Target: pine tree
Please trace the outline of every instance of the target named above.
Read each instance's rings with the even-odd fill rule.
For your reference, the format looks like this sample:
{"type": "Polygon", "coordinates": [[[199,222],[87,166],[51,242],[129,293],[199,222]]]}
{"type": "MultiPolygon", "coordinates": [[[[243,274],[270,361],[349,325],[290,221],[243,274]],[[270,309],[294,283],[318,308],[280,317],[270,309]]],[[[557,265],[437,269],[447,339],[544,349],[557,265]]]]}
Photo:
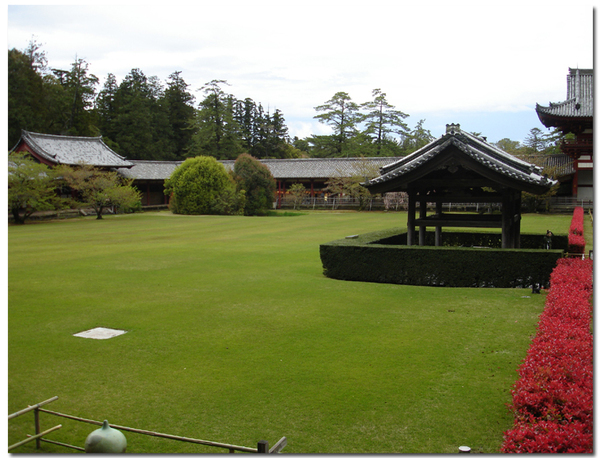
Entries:
{"type": "Polygon", "coordinates": [[[362,118],[359,111],[359,106],[351,100],[350,96],[345,92],[338,92],[328,101],[323,105],[315,107],[315,110],[322,113],[313,117],[319,121],[332,127],[334,134],[330,136],[331,140],[330,146],[334,149],[333,155],[340,157],[346,155],[346,148],[351,139],[357,134],[357,126],[361,122],[362,118]]]}
{"type": "Polygon", "coordinates": [[[396,109],[386,101],[386,94],[379,89],[374,89],[372,92],[373,100],[365,103],[361,106],[369,110],[364,119],[366,123],[365,133],[374,138],[374,142],[376,146],[376,156],[387,155],[383,154],[385,149],[390,150],[393,156],[398,151],[398,144],[392,136],[392,134],[400,136],[400,138],[404,138],[408,135],[409,129],[407,125],[403,120],[410,116],[396,109]]]}

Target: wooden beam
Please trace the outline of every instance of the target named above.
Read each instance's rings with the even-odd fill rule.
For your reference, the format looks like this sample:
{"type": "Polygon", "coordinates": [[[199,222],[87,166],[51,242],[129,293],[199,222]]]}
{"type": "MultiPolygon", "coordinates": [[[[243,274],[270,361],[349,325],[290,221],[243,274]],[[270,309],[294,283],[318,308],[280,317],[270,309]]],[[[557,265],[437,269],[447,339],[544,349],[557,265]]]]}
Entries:
{"type": "Polygon", "coordinates": [[[8,451],[10,451],[20,446],[32,441],[40,438],[45,435],[49,434],[49,433],[61,428],[63,426],[59,424],[59,425],[53,427],[45,431],[35,435],[31,436],[24,440],[14,444],[8,447],[8,451]]]}
{"type": "Polygon", "coordinates": [[[426,226],[445,227],[477,227],[498,228],[502,227],[502,222],[501,215],[490,215],[486,214],[482,215],[478,214],[442,214],[438,215],[438,214],[424,218],[420,218],[414,221],[414,225],[421,227],[426,226]]]}
{"type": "Polygon", "coordinates": [[[269,453],[279,453],[287,444],[287,439],[284,435],[269,451],[269,453]]]}

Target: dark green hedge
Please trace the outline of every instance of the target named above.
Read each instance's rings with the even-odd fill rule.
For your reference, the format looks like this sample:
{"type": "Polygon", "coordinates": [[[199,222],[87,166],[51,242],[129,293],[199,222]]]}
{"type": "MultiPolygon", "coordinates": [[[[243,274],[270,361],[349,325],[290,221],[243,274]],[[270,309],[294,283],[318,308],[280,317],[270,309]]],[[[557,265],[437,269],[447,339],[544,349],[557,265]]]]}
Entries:
{"type": "MultiPolygon", "coordinates": [[[[543,236],[521,234],[521,249],[475,248],[470,246],[487,247],[496,245],[500,234],[482,233],[443,233],[443,240],[448,244],[454,236],[459,244],[469,246],[406,246],[406,229],[394,229],[386,231],[374,232],[331,242],[320,246],[320,253],[325,275],[331,278],[346,280],[431,286],[470,287],[530,287],[534,282],[546,287],[552,270],[563,255],[563,249],[546,250],[537,248],[542,246],[543,236]],[[537,249],[527,247],[535,245],[537,249]]],[[[554,236],[553,248],[561,244],[562,236],[554,236]]],[[[432,231],[427,237],[433,237],[432,231]]]]}

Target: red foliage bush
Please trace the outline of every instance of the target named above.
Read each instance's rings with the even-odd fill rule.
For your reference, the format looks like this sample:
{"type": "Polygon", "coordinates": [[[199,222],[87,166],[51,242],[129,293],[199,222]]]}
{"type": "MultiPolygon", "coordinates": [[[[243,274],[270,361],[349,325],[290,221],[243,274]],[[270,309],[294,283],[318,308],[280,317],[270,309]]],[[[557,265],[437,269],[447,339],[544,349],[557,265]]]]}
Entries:
{"type": "Polygon", "coordinates": [[[568,245],[568,249],[569,253],[584,253],[585,249],[585,240],[583,236],[584,216],[584,211],[582,207],[575,207],[569,231],[568,245]]]}
{"type": "Polygon", "coordinates": [[[574,210],[570,228],[569,231],[570,234],[583,235],[584,211],[583,207],[576,207],[574,210]]]}
{"type": "Polygon", "coordinates": [[[559,260],[551,275],[550,286],[544,310],[540,318],[536,335],[519,370],[519,377],[512,390],[513,402],[510,408],[514,412],[515,420],[513,428],[506,432],[501,451],[507,453],[591,453],[593,449],[593,338],[590,331],[591,321],[591,303],[593,262],[588,259],[571,258],[559,260]]]}

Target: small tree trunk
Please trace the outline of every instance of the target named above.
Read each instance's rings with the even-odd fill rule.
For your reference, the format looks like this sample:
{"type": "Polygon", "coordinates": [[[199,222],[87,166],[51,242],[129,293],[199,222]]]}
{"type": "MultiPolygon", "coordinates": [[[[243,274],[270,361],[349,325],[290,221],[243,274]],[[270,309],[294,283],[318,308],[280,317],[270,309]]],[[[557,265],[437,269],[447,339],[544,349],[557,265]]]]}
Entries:
{"type": "Polygon", "coordinates": [[[99,220],[104,218],[102,218],[102,214],[103,206],[101,206],[96,210],[97,216],[96,220],[97,219],[99,220]]]}
{"type": "Polygon", "coordinates": [[[15,224],[24,224],[25,220],[25,217],[21,217],[20,213],[18,208],[14,208],[10,210],[12,212],[15,224]]]}

